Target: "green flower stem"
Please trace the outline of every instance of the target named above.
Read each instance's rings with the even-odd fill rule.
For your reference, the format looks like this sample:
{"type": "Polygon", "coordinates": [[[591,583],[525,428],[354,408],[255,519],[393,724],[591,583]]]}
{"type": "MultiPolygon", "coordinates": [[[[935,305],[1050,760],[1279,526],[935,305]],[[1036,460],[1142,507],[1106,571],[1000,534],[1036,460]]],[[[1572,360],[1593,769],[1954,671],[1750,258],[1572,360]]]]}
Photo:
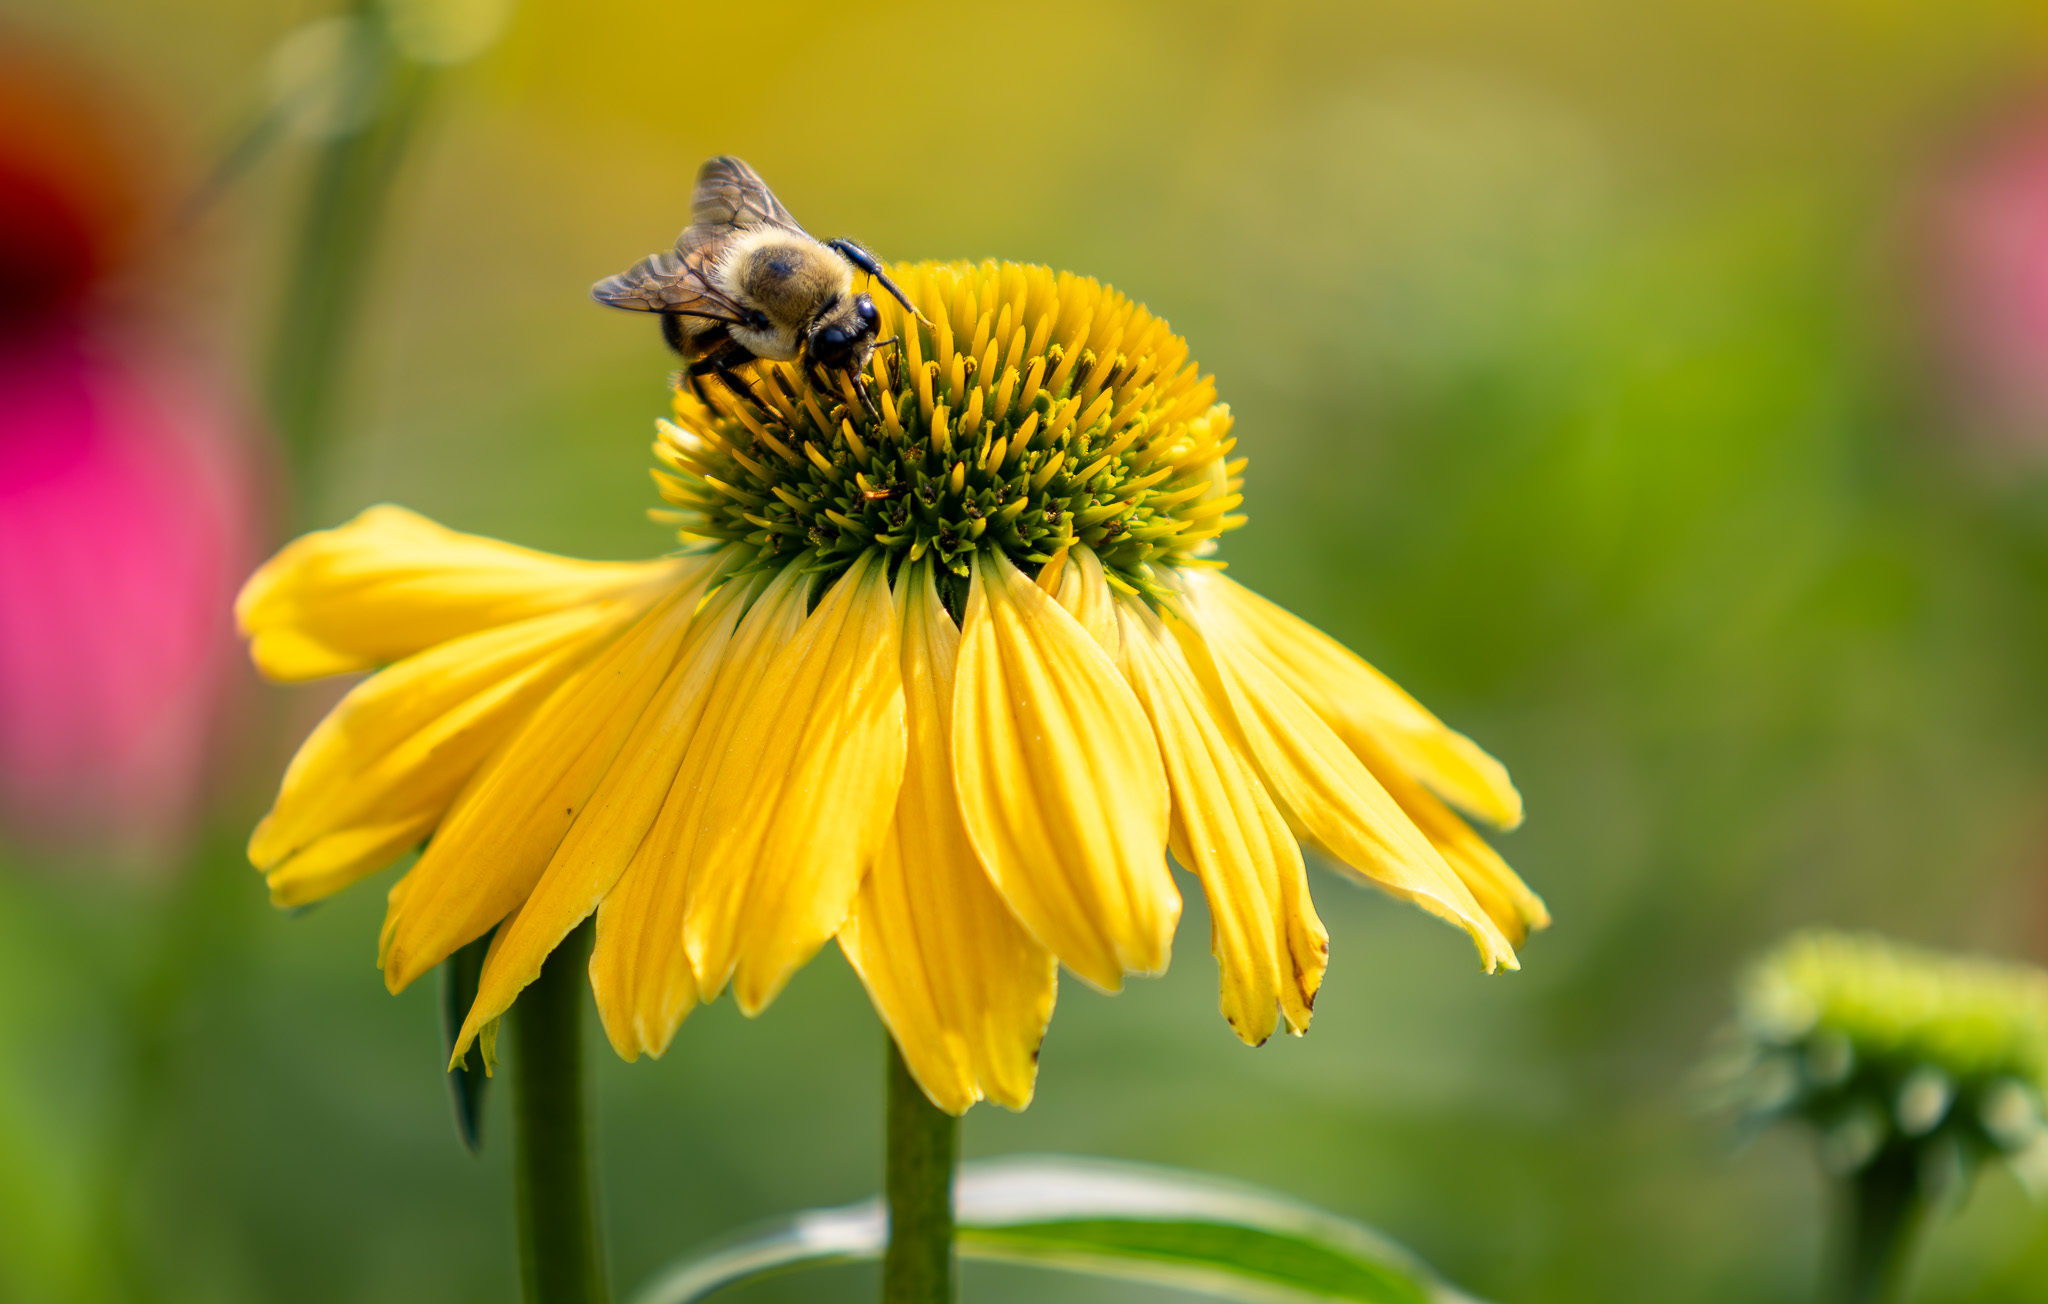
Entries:
{"type": "Polygon", "coordinates": [[[1832,1304],[1889,1304],[1899,1298],[1926,1204],[1919,1177],[1918,1150],[1912,1146],[1888,1146],[1864,1168],[1847,1181],[1838,1281],[1830,1297],[1832,1304]]]}
{"type": "Polygon", "coordinates": [[[586,922],[550,954],[538,979],[523,992],[510,1011],[517,1223],[524,1304],[604,1304],[609,1298],[592,1163],[581,1029],[585,970],[592,943],[593,927],[586,922]]]}
{"type": "Polygon", "coordinates": [[[953,1304],[957,1294],[952,1203],[954,1173],[957,1165],[959,1120],[931,1103],[910,1073],[892,1037],[888,1044],[887,1150],[885,1187],[889,1213],[889,1239],[883,1262],[882,1304],[953,1304]]]}

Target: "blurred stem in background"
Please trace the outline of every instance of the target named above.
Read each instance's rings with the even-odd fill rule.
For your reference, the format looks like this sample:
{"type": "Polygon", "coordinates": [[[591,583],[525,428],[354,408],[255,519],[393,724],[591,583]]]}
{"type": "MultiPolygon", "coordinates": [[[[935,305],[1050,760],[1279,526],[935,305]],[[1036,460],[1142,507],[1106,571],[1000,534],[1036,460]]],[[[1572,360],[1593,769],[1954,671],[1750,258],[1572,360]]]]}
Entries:
{"type": "Polygon", "coordinates": [[[514,1126],[514,1162],[522,1294],[525,1304],[605,1304],[608,1294],[591,1147],[581,1017],[594,925],[587,921],[548,957],[539,976],[511,1007],[514,1126]]]}
{"type": "Polygon", "coordinates": [[[889,1237],[883,1263],[882,1304],[952,1304],[957,1294],[952,1200],[958,1148],[959,1120],[931,1103],[908,1069],[892,1036],[888,1038],[888,1068],[885,1189],[889,1216],[889,1237]]]}
{"type": "Polygon", "coordinates": [[[1899,1297],[1925,1210],[1925,1199],[1921,1187],[1919,1146],[1893,1145],[1843,1181],[1844,1194],[1835,1282],[1826,1297],[1825,1304],[1890,1304],[1899,1297]]]}
{"type": "Polygon", "coordinates": [[[403,51],[384,7],[360,2],[349,16],[312,23],[281,45],[274,67],[277,114],[318,142],[272,337],[265,390],[270,416],[292,466],[300,513],[304,515],[312,472],[332,435],[339,393],[395,179],[433,97],[438,70],[403,51]]]}
{"type": "MultiPolygon", "coordinates": [[[[288,137],[311,141],[315,151],[269,347],[265,403],[291,468],[292,524],[307,516],[319,464],[336,426],[337,402],[394,186],[445,67],[471,59],[494,41],[510,14],[510,0],[358,0],[343,13],[305,23],[282,40],[270,59],[267,107],[195,195],[183,216],[189,218],[224,198],[236,181],[288,137]]],[[[237,963],[241,937],[258,913],[238,830],[225,836],[218,828],[197,842],[174,896],[162,907],[159,939],[126,1007],[124,1080],[96,1195],[108,1291],[117,1299],[146,1299],[162,1293],[130,1234],[140,1166],[175,1076],[175,1032],[209,973],[237,963]]],[[[566,1015],[534,1015],[538,1030],[521,1040],[544,1044],[566,1022],[573,1054],[560,1081],[546,1080],[527,1093],[545,1118],[563,1109],[580,1120],[580,1057],[573,1001],[566,1015]]],[[[591,1292],[528,1297],[581,1303],[604,1300],[601,1270],[591,1292]]],[[[576,1190],[545,1193],[555,1203],[589,1196],[588,1179],[576,1190]]],[[[584,1146],[581,1124],[562,1144],[584,1146]]],[[[522,1180],[521,1231],[528,1226],[522,1180]]],[[[474,1142],[474,1118],[464,1138],[474,1142]]]]}
{"type": "MultiPolygon", "coordinates": [[[[180,216],[187,219],[224,197],[229,187],[289,134],[319,141],[275,332],[266,401],[289,460],[296,517],[303,516],[314,464],[332,423],[334,395],[395,175],[427,104],[435,69],[400,50],[386,11],[364,0],[348,15],[308,23],[286,38],[271,60],[269,105],[180,216]]],[[[177,1077],[176,1032],[206,985],[240,961],[243,935],[258,915],[237,831],[216,827],[194,841],[173,893],[162,905],[157,941],[124,1006],[123,1073],[94,1194],[106,1285],[111,1298],[140,1301],[161,1292],[131,1226],[143,1163],[177,1077]]]]}
{"type": "Polygon", "coordinates": [[[354,324],[359,312],[392,181],[430,96],[434,75],[416,65],[400,64],[392,73],[393,86],[373,124],[322,147],[280,310],[267,386],[271,418],[302,483],[333,431],[336,395],[354,324]]]}

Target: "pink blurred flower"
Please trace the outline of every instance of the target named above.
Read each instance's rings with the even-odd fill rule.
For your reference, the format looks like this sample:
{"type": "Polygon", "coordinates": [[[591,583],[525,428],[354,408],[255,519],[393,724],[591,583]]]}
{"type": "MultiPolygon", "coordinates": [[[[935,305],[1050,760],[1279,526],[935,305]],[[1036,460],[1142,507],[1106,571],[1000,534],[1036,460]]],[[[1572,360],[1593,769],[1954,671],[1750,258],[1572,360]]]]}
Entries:
{"type": "Polygon", "coordinates": [[[174,836],[192,809],[236,649],[228,615],[236,583],[253,558],[245,473],[220,433],[223,414],[187,382],[138,363],[80,328],[50,330],[0,347],[0,816],[16,831],[139,853],[174,836]]]}
{"type": "Polygon", "coordinates": [[[1950,396],[1969,433],[2000,450],[2035,460],[2048,458],[2048,96],[2035,96],[2009,106],[1989,120],[1937,175],[1931,196],[1928,248],[1934,323],[1950,396]]]}
{"type": "Polygon", "coordinates": [[[164,343],[171,322],[120,322],[96,303],[126,254],[136,179],[109,141],[102,88],[65,79],[50,66],[11,62],[0,70],[0,824],[12,841],[162,864],[192,820],[239,662],[229,613],[235,585],[253,562],[256,542],[250,466],[231,407],[207,373],[164,343]]]}

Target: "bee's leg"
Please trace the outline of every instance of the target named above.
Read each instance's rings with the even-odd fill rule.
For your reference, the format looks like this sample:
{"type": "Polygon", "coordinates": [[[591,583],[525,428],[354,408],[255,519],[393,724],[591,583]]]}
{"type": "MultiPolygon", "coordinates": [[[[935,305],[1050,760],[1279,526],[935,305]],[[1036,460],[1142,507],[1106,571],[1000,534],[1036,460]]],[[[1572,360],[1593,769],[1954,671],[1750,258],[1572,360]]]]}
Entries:
{"type": "Polygon", "coordinates": [[[893,360],[885,359],[882,369],[883,375],[877,376],[892,390],[901,385],[903,371],[907,364],[907,352],[902,336],[899,335],[876,341],[873,347],[877,351],[892,345],[896,346],[897,352],[893,360]]]}
{"type": "Polygon", "coordinates": [[[687,355],[688,350],[688,341],[682,329],[682,317],[673,311],[660,313],[663,339],[672,350],[679,354],[687,355]]]}
{"type": "Polygon", "coordinates": [[[816,393],[829,394],[831,389],[819,364],[806,353],[802,365],[803,377],[807,385],[816,393]]]}
{"type": "Polygon", "coordinates": [[[680,373],[697,399],[709,407],[710,401],[702,378],[725,364],[718,360],[725,354],[738,349],[744,357],[752,356],[731,340],[722,324],[716,325],[691,339],[682,329],[683,314],[664,311],[661,315],[664,339],[691,364],[680,373]]]}
{"type": "Polygon", "coordinates": [[[714,407],[705,386],[704,376],[712,369],[701,364],[693,364],[679,373],[680,378],[685,382],[698,402],[709,408],[714,407]]]}
{"type": "Polygon", "coordinates": [[[708,407],[714,406],[706,389],[704,381],[705,376],[722,371],[718,358],[713,356],[701,359],[693,363],[682,372],[696,398],[708,407]]]}
{"type": "Polygon", "coordinates": [[[861,404],[860,396],[856,391],[855,386],[860,374],[858,367],[840,371],[837,375],[837,386],[833,393],[842,400],[849,411],[861,404]]]}
{"type": "Polygon", "coordinates": [[[839,238],[825,242],[827,246],[837,252],[848,262],[874,278],[918,321],[931,324],[886,273],[879,262],[872,254],[850,239],[839,238]]]}
{"type": "Polygon", "coordinates": [[[709,401],[702,388],[701,377],[708,375],[713,376],[737,397],[745,399],[761,410],[767,409],[748,384],[734,373],[733,368],[753,359],[753,355],[741,346],[729,344],[691,365],[686,372],[698,397],[709,405],[709,401]]]}
{"type": "Polygon", "coordinates": [[[738,376],[730,367],[747,360],[743,358],[729,365],[714,368],[713,373],[734,395],[749,402],[760,412],[770,412],[769,404],[764,403],[748,382],[738,376]]]}
{"type": "Polygon", "coordinates": [[[878,423],[882,421],[882,415],[873,398],[865,370],[852,373],[853,386],[863,408],[871,420],[878,423]]]}
{"type": "Polygon", "coordinates": [[[900,389],[906,380],[908,368],[907,347],[902,339],[898,336],[897,343],[896,366],[892,375],[892,383],[895,388],[900,389]]]}
{"type": "MultiPolygon", "coordinates": [[[[778,367],[768,367],[761,373],[760,378],[763,385],[772,396],[778,396],[792,408],[801,404],[801,395],[797,387],[789,378],[786,372],[778,367]]],[[[808,382],[808,377],[800,377],[808,382]]]]}

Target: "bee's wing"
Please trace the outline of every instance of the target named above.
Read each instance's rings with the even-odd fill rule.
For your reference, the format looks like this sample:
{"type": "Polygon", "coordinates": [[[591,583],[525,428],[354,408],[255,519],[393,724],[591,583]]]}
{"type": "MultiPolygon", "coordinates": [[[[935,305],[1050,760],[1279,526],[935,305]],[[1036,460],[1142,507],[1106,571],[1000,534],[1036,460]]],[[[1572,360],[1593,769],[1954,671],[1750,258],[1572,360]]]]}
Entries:
{"type": "Polygon", "coordinates": [[[691,225],[678,242],[678,253],[749,227],[774,226],[800,235],[807,234],[749,165],[734,156],[718,156],[709,160],[700,168],[693,197],[691,225]]]}
{"type": "Polygon", "coordinates": [[[767,225],[806,235],[757,174],[743,160],[722,155],[706,162],[700,170],[693,198],[691,224],[679,237],[673,251],[652,255],[625,272],[597,283],[592,290],[593,298],[611,306],[641,311],[668,312],[737,324],[748,320],[748,310],[717,289],[710,274],[720,250],[735,233],[767,225]]]}
{"type": "Polygon", "coordinates": [[[745,311],[716,289],[704,272],[710,247],[704,246],[687,253],[671,251],[651,255],[624,272],[601,280],[592,287],[591,296],[601,304],[630,310],[673,313],[735,324],[745,319],[745,311]]]}

